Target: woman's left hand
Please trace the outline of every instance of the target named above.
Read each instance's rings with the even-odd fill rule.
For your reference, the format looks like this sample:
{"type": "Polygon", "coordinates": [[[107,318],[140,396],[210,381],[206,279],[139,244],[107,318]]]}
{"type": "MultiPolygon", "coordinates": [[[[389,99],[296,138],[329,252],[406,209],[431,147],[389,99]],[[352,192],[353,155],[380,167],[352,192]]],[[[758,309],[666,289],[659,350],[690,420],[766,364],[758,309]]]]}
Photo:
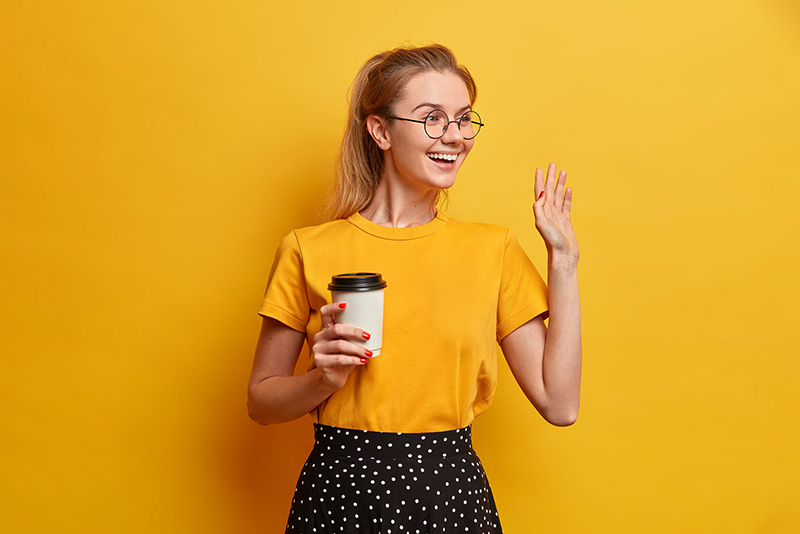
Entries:
{"type": "Polygon", "coordinates": [[[564,256],[577,261],[579,256],[578,244],[570,218],[572,195],[572,188],[566,188],[566,171],[562,170],[556,180],[556,165],[552,162],[548,167],[546,183],[541,168],[536,169],[534,189],[536,198],[533,208],[536,228],[544,240],[550,254],[564,256]]]}

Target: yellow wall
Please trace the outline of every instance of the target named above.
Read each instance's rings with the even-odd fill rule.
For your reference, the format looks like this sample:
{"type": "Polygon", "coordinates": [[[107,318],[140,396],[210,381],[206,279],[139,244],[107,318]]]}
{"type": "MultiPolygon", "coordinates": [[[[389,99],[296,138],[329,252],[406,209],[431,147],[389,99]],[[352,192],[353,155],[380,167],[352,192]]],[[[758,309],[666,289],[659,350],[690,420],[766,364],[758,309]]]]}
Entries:
{"type": "Polygon", "coordinates": [[[332,170],[343,122],[346,89],[357,68],[372,53],[404,43],[442,42],[452,47],[480,82],[477,108],[487,124],[451,196],[450,215],[510,226],[542,269],[545,257],[530,214],[533,169],[552,160],[567,169],[576,192],[574,219],[582,249],[585,368],[581,419],[572,429],[551,428],[529,407],[504,366],[496,405],[476,422],[476,445],[486,465],[508,533],[800,532],[798,437],[798,233],[800,89],[800,8],[790,0],[640,2],[350,2],[346,8],[335,2],[40,2],[4,2],[0,10],[0,129],[3,296],[0,387],[0,530],[4,532],[280,532],[296,477],[310,444],[310,421],[261,428],[246,417],[245,388],[258,327],[257,309],[277,241],[291,228],[313,223],[332,170]]]}

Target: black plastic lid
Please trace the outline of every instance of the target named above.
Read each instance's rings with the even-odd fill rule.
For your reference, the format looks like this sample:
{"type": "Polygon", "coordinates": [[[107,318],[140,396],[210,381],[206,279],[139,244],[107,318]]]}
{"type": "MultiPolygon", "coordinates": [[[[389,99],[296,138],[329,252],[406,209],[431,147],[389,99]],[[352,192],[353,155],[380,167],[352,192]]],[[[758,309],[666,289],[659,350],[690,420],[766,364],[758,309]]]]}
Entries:
{"type": "Polygon", "coordinates": [[[328,284],[328,289],[332,291],[370,291],[384,288],[388,285],[382,278],[382,274],[376,273],[359,272],[357,273],[348,273],[332,276],[331,283],[328,284]]]}

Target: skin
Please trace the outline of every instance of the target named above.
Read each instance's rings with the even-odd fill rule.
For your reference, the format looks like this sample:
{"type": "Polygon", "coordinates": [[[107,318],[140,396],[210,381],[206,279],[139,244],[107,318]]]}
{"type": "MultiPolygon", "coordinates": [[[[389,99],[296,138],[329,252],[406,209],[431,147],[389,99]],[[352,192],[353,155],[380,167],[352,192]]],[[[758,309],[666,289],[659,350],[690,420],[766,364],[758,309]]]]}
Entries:
{"type": "MultiPolygon", "coordinates": [[[[464,140],[456,124],[450,124],[443,136],[437,139],[432,139],[426,135],[422,124],[399,121],[392,121],[372,115],[367,120],[367,128],[376,143],[384,152],[384,172],[372,202],[360,213],[367,219],[385,226],[398,227],[408,227],[428,223],[435,217],[434,201],[438,191],[452,186],[455,182],[458,171],[474,145],[475,140],[464,140]],[[459,154],[454,165],[444,166],[427,158],[429,153],[459,154]]],[[[471,108],[467,87],[456,74],[432,71],[417,75],[408,82],[394,106],[394,115],[400,117],[421,120],[433,109],[442,109],[452,121],[471,108]]]]}
{"type": "MultiPolygon", "coordinates": [[[[557,172],[555,164],[550,163],[546,176],[538,167],[535,172],[533,209],[536,228],[545,242],[548,252],[549,329],[542,316],[534,318],[502,339],[500,345],[517,382],[531,403],[547,421],[556,426],[572,425],[578,416],[582,359],[577,268],[579,250],[571,220],[572,189],[566,186],[566,171],[557,172]]],[[[292,375],[306,335],[270,318],[264,318],[248,389],[248,407],[251,418],[262,424],[290,421],[307,414],[334,392],[343,387],[355,366],[368,365],[370,353],[353,342],[370,334],[350,326],[336,323],[335,314],[342,310],[337,303],[320,308],[323,327],[315,337],[312,347],[316,367],[304,374],[292,375]]],[[[464,140],[455,123],[449,126],[444,136],[438,139],[428,138],[421,124],[370,116],[367,121],[368,132],[384,153],[384,172],[374,198],[360,214],[374,223],[392,227],[410,227],[428,223],[435,217],[434,201],[438,191],[453,185],[458,171],[474,144],[474,140],[464,140]],[[432,152],[458,154],[456,162],[451,165],[434,162],[427,156],[432,152]]],[[[471,107],[466,87],[456,74],[431,71],[419,74],[409,80],[394,105],[395,116],[421,120],[434,108],[443,109],[453,121],[471,107]]]]}

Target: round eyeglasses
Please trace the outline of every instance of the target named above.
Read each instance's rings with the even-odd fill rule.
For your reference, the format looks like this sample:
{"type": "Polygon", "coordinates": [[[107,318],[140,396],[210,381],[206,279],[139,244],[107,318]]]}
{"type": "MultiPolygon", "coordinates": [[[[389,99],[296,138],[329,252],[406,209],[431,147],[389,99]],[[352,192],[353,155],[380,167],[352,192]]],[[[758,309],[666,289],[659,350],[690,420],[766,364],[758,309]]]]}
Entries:
{"type": "Polygon", "coordinates": [[[450,123],[456,123],[464,140],[469,140],[475,138],[483,125],[477,112],[469,110],[456,120],[450,121],[448,115],[442,110],[436,109],[428,113],[424,120],[417,120],[392,116],[389,118],[393,119],[423,124],[425,133],[431,138],[436,139],[441,138],[446,132],[450,123]]]}

